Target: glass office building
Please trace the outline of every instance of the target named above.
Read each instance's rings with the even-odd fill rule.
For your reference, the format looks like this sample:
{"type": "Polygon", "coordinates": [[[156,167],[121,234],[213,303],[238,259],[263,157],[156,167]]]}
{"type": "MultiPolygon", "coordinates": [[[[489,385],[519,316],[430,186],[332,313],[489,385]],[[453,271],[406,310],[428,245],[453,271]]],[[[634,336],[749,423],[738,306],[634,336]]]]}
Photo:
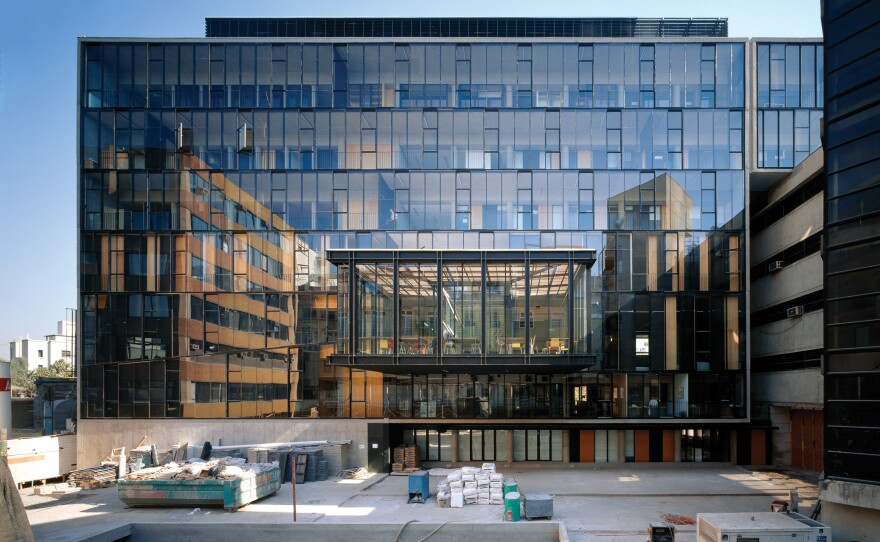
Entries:
{"type": "MultiPolygon", "coordinates": [[[[829,58],[827,75],[828,94],[825,102],[826,126],[825,136],[827,187],[825,194],[826,212],[825,275],[827,295],[825,341],[826,477],[849,489],[833,500],[838,503],[876,509],[876,504],[855,497],[872,490],[865,488],[880,484],[880,424],[873,408],[880,396],[880,366],[880,307],[877,303],[877,286],[880,269],[877,254],[879,222],[873,199],[880,191],[880,152],[877,145],[880,125],[880,102],[877,91],[880,72],[876,60],[880,55],[880,9],[870,2],[854,2],[846,5],[826,5],[823,14],[823,26],[829,58]]],[[[875,510],[872,525],[879,525],[875,510]]]]}
{"type": "Polygon", "coordinates": [[[767,45],[726,37],[726,20],[464,19],[208,19],[206,39],[81,39],[79,62],[79,206],[81,418],[303,418],[314,424],[356,418],[383,435],[381,449],[418,442],[424,460],[743,461],[764,441],[748,420],[746,294],[747,177],[754,168],[790,168],[818,144],[815,107],[821,107],[821,48],[815,44],[767,45]],[[754,51],[758,57],[758,97],[749,96],[754,51]],[[746,117],[756,99],[760,118],[746,117]]]}

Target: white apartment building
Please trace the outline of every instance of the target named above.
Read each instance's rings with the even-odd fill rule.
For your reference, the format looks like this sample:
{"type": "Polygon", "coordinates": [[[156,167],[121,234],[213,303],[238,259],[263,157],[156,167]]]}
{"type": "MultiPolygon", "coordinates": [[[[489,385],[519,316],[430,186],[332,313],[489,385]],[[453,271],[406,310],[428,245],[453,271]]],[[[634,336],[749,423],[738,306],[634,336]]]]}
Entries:
{"type": "Polygon", "coordinates": [[[72,365],[74,357],[75,323],[67,320],[57,322],[56,333],[47,335],[42,338],[31,338],[27,336],[9,342],[9,359],[23,358],[27,360],[29,370],[33,370],[39,367],[46,367],[61,359],[72,365]]]}

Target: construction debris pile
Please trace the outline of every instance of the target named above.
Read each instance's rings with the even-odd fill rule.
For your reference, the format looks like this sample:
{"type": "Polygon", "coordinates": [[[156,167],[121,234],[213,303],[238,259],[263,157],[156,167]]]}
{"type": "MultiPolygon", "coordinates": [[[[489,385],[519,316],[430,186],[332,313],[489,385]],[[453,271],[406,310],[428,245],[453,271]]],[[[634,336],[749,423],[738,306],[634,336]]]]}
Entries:
{"type": "Polygon", "coordinates": [[[80,487],[86,489],[97,489],[115,484],[120,475],[143,470],[143,466],[154,467],[160,464],[164,464],[184,461],[187,453],[188,442],[181,442],[176,446],[160,454],[155,445],[148,444],[144,445],[148,437],[143,436],[133,449],[127,450],[123,447],[113,449],[109,455],[103,458],[100,465],[72,471],[68,476],[68,485],[72,487],[80,487]]]}
{"type": "Polygon", "coordinates": [[[89,487],[93,485],[98,487],[115,482],[117,475],[117,468],[113,466],[107,466],[101,465],[82,469],[71,472],[68,476],[68,485],[72,487],[89,487]]]}
{"type": "Polygon", "coordinates": [[[504,504],[503,489],[503,475],[496,472],[494,463],[484,463],[481,468],[465,466],[448,474],[446,480],[438,481],[436,498],[439,507],[447,507],[460,508],[467,504],[485,505],[496,504],[504,504]]]}
{"type": "Polygon", "coordinates": [[[69,486],[96,489],[116,484],[119,477],[129,481],[152,480],[233,480],[251,478],[274,467],[279,469],[282,483],[294,480],[298,483],[327,480],[332,474],[341,470],[343,454],[342,445],[350,444],[350,441],[327,441],[285,442],[220,446],[215,447],[206,441],[200,450],[183,440],[169,449],[159,448],[153,444],[147,444],[148,437],[144,436],[133,448],[115,448],[96,466],[71,472],[68,479],[69,486]]]}
{"type": "Polygon", "coordinates": [[[172,462],[162,466],[142,469],[126,475],[126,480],[197,480],[202,479],[229,480],[253,478],[258,474],[278,467],[278,462],[266,463],[248,463],[242,458],[225,457],[206,461],[195,458],[182,465],[172,462]]]}
{"type": "Polygon", "coordinates": [[[696,525],[696,521],[690,517],[684,516],[668,513],[662,513],[661,516],[666,523],[669,524],[682,526],[689,525],[696,525]]]}
{"type": "Polygon", "coordinates": [[[408,446],[401,446],[394,448],[393,453],[392,473],[411,473],[420,469],[419,451],[417,445],[410,445],[408,446]]]}
{"type": "Polygon", "coordinates": [[[346,469],[337,473],[334,477],[334,479],[348,479],[361,480],[370,478],[372,475],[366,468],[362,467],[358,467],[356,468],[346,469]]]}

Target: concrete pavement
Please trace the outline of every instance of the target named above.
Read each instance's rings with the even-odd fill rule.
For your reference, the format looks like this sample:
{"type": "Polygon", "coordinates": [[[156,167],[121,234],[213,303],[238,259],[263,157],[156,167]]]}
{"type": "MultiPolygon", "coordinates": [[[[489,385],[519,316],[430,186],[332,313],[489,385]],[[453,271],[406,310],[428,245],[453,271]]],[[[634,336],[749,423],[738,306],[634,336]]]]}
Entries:
{"type": "MultiPolygon", "coordinates": [[[[815,493],[815,485],[789,477],[727,465],[697,464],[655,465],[621,464],[554,466],[498,465],[498,470],[508,477],[515,477],[524,492],[546,492],[554,496],[554,520],[564,523],[569,539],[575,542],[644,542],[648,522],[661,520],[664,513],[696,518],[696,513],[767,511],[772,500],[787,499],[789,487],[799,487],[802,509],[815,503],[809,500],[815,493]]],[[[291,485],[286,483],[276,495],[251,504],[234,513],[222,509],[126,508],[117,497],[116,488],[87,491],[61,499],[24,494],[23,499],[37,540],[58,541],[81,540],[113,528],[135,523],[159,523],[216,525],[229,524],[292,524],[291,485]]],[[[502,521],[503,507],[499,505],[468,505],[461,509],[438,508],[433,497],[424,504],[406,504],[408,480],[405,476],[372,475],[371,479],[312,482],[297,486],[297,519],[299,523],[322,525],[379,524],[400,525],[409,521],[440,525],[446,523],[497,524],[502,521]]],[[[679,527],[678,541],[695,541],[694,526],[679,527]]],[[[441,477],[431,476],[432,494],[441,477]]]]}

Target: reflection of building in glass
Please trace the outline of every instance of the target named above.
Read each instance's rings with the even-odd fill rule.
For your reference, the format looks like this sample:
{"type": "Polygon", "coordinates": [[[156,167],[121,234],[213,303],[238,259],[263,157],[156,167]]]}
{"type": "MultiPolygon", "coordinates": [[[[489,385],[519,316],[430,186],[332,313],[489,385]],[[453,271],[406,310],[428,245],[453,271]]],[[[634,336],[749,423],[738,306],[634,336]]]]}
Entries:
{"type": "MultiPolygon", "coordinates": [[[[608,223],[610,229],[682,230],[691,230],[691,212],[693,208],[693,199],[688,194],[684,187],[667,173],[663,173],[655,177],[640,175],[640,184],[608,198],[608,223]]],[[[709,187],[714,191],[714,178],[709,187]]]]}
{"type": "MultiPolygon", "coordinates": [[[[425,460],[751,461],[739,450],[765,433],[748,425],[744,191],[755,139],[746,130],[746,52],[757,43],[727,39],[724,20],[635,26],[690,40],[631,41],[633,27],[620,21],[564,20],[472,19],[322,20],[320,29],[306,19],[253,22],[212,18],[210,40],[82,40],[80,46],[80,280],[83,431],[104,428],[117,418],[298,418],[296,437],[378,438],[378,453],[403,442],[418,442],[425,460]],[[461,36],[455,43],[426,40],[434,31],[461,36]],[[545,41],[528,38],[540,29],[545,41]]],[[[253,422],[237,438],[263,440],[263,425],[253,422]]],[[[213,439],[225,420],[191,438],[213,439]]],[[[383,463],[370,445],[357,458],[383,463]]]]}
{"type": "MultiPolygon", "coordinates": [[[[179,173],[158,176],[167,183],[156,192],[136,190],[139,184],[150,185],[156,175],[117,171],[87,174],[87,186],[93,186],[102,211],[88,215],[83,237],[83,257],[89,264],[83,272],[84,322],[99,333],[83,335],[85,371],[118,381],[118,393],[104,398],[105,415],[135,418],[148,411],[150,417],[241,417],[287,415],[296,396],[297,349],[291,343],[296,315],[292,266],[294,237],[282,220],[226,176],[211,171],[196,156],[179,152],[179,173]],[[94,363],[106,355],[123,362],[114,370],[94,363]]],[[[123,169],[129,165],[122,151],[115,153],[123,169]]]]}

